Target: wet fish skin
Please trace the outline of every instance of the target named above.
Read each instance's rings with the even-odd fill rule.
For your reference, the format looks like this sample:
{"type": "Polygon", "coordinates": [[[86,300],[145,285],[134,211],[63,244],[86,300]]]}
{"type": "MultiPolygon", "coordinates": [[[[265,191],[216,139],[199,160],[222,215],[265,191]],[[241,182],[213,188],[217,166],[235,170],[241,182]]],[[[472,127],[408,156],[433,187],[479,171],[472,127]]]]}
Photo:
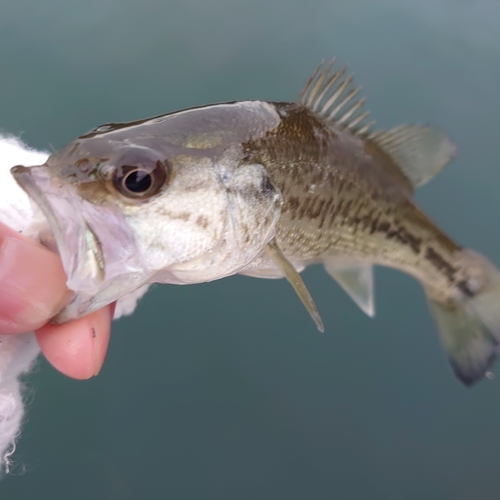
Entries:
{"type": "Polygon", "coordinates": [[[431,127],[407,125],[372,133],[361,109],[364,100],[352,101],[360,89],[351,88],[352,77],[345,78],[330,65],[319,65],[296,103],[246,101],[200,107],[125,124],[107,124],[88,132],[49,158],[45,166],[14,167],[13,176],[47,215],[54,237],[45,243],[58,249],[76,299],[53,320],[60,323],[84,315],[150,282],[185,284],[214,280],[237,273],[269,278],[287,276],[319,328],[323,328],[320,316],[299,274],[306,266],[320,262],[368,314],[373,315],[373,265],[384,265],[404,271],[420,281],[426,292],[455,375],[467,386],[482,378],[495,360],[500,340],[500,272],[484,258],[455,244],[412,202],[413,190],[436,174],[454,155],[455,147],[442,133],[431,127]]]}
{"type": "Polygon", "coordinates": [[[357,136],[334,124],[324,123],[308,109],[297,104],[276,104],[276,108],[282,118],[279,127],[262,138],[245,145],[245,149],[253,161],[260,161],[269,173],[271,179],[279,188],[283,196],[283,206],[276,230],[276,238],[279,246],[287,258],[300,267],[332,257],[345,255],[366,262],[393,267],[411,274],[432,290],[436,297],[445,298],[457,280],[463,279],[463,272],[456,275],[452,284],[446,270],[456,262],[460,248],[432,223],[413,203],[411,186],[394,161],[368,138],[357,136]]]}
{"type": "Polygon", "coordinates": [[[241,140],[250,136],[257,136],[276,122],[279,117],[266,102],[246,102],[190,110],[125,125],[103,126],[79,138],[51,156],[44,166],[26,168],[18,166],[13,169],[14,176],[40,206],[50,220],[68,278],[68,286],[77,293],[74,303],[57,317],[57,322],[67,321],[87,313],[148,282],[184,284],[208,281],[233,274],[258,254],[274,234],[274,227],[281,208],[281,196],[268,181],[268,176],[261,165],[240,161],[241,140]],[[168,166],[170,172],[168,180],[157,195],[143,199],[127,197],[118,192],[111,179],[113,171],[132,161],[138,164],[153,165],[159,160],[168,166]],[[100,276],[95,260],[105,262],[104,274],[100,276]],[[220,123],[225,123],[225,130],[220,131],[220,123]],[[68,232],[69,227],[78,228],[68,232]]]}

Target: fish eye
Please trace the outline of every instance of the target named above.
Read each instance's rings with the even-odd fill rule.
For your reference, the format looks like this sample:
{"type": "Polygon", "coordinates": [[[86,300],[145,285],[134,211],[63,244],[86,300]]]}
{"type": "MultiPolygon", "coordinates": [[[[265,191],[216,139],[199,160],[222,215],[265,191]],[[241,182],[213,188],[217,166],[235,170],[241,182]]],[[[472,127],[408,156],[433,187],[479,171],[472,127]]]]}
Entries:
{"type": "Polygon", "coordinates": [[[114,170],[113,177],[113,184],[120,193],[128,198],[143,199],[153,196],[159,192],[168,180],[168,175],[170,170],[167,162],[157,161],[141,161],[134,165],[127,164],[119,166],[114,170]]]}

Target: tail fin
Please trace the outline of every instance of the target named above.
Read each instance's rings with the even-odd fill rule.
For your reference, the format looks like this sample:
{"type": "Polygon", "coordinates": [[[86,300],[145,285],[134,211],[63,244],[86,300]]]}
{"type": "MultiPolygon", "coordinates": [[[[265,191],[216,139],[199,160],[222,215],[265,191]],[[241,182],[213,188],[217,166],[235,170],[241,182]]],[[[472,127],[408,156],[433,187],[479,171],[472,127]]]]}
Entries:
{"type": "Polygon", "coordinates": [[[485,258],[474,252],[467,250],[462,252],[466,262],[470,263],[471,269],[470,279],[458,290],[456,299],[445,303],[441,303],[429,297],[430,308],[438,327],[442,344],[447,354],[454,373],[461,382],[468,386],[483,378],[494,363],[497,355],[500,351],[500,271],[485,258]]]}

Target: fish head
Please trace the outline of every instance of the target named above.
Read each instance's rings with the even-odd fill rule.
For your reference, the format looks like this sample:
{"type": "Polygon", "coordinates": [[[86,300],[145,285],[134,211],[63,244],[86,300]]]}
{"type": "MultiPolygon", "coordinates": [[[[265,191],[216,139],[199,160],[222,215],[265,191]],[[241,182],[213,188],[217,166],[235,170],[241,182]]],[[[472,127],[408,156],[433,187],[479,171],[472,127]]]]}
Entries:
{"type": "Polygon", "coordinates": [[[281,193],[271,182],[264,167],[260,164],[245,160],[240,147],[228,147],[214,151],[183,147],[150,137],[134,141],[116,141],[98,136],[78,139],[50,157],[44,165],[31,167],[17,166],[12,169],[13,176],[44,214],[50,229],[42,242],[60,254],[67,277],[67,287],[75,292],[74,300],[51,321],[62,323],[78,318],[114,301],[145,284],[154,282],[178,284],[198,283],[217,279],[234,274],[257,256],[274,235],[274,227],[280,215],[282,200],[281,193]]]}

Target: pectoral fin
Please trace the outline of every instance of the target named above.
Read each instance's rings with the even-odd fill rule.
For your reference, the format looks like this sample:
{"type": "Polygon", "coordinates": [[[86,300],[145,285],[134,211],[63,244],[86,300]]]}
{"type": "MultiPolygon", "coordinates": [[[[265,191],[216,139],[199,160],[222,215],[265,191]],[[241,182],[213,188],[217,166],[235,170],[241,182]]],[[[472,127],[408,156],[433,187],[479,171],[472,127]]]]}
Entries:
{"type": "Polygon", "coordinates": [[[347,261],[343,259],[333,258],[324,261],[325,270],[335,279],[344,290],[365,313],[372,318],[375,314],[374,297],[374,289],[373,266],[355,261],[347,261]]]}
{"type": "Polygon", "coordinates": [[[293,266],[286,258],[281,251],[274,240],[273,240],[266,245],[266,252],[283,274],[292,286],[306,308],[320,332],[324,332],[324,326],[316,306],[300,275],[293,266]]]}

